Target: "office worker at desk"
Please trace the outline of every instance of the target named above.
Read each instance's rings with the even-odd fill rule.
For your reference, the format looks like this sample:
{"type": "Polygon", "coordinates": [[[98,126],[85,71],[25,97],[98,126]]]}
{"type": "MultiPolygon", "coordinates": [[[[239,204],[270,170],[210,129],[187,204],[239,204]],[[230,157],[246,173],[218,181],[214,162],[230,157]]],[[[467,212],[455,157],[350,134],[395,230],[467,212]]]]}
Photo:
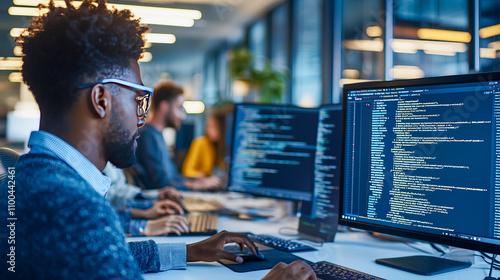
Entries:
{"type": "Polygon", "coordinates": [[[123,170],[117,168],[108,162],[103,172],[110,180],[110,187],[106,195],[106,197],[118,211],[124,232],[128,235],[135,236],[143,235],[148,236],[165,235],[171,233],[179,234],[189,231],[189,225],[185,217],[180,215],[184,214],[182,207],[175,200],[182,194],[169,186],[159,190],[141,190],[139,187],[128,184],[123,170]]]}
{"type": "MultiPolygon", "coordinates": [[[[20,158],[16,167],[16,215],[23,220],[16,225],[16,272],[1,270],[1,279],[29,279],[33,277],[47,279],[141,279],[141,273],[186,268],[186,261],[214,261],[222,258],[239,261],[236,256],[223,250],[224,243],[234,242],[247,245],[254,252],[254,246],[245,235],[223,232],[195,244],[157,244],[152,240],[127,244],[116,213],[105,196],[110,180],[101,173],[108,161],[121,168],[134,164],[135,141],[148,109],[147,103],[153,91],[142,85],[138,63],[144,43],[143,37],[148,28],[132,18],[130,11],[108,10],[104,0],[85,0],[77,9],[67,0],[66,7],[56,7],[52,0],[47,13],[32,20],[28,29],[17,40],[24,52],[22,72],[24,80],[32,91],[41,110],[40,131],[33,132],[29,140],[30,152],[20,158]]],[[[313,272],[305,263],[297,262],[287,266],[277,265],[265,279],[285,279],[277,276],[300,271],[301,279],[309,278],[313,272]]],[[[7,208],[7,200],[1,200],[0,207],[7,208]]]]}
{"type": "Polygon", "coordinates": [[[182,171],[183,175],[191,177],[202,178],[209,178],[213,176],[220,179],[222,181],[222,185],[225,186],[224,181],[227,181],[227,172],[225,169],[225,141],[226,121],[224,115],[219,115],[213,114],[206,120],[205,134],[193,140],[183,164],[182,171]]]}
{"type": "Polygon", "coordinates": [[[219,187],[221,183],[219,179],[214,177],[204,178],[198,178],[194,180],[186,180],[186,178],[177,172],[177,169],[170,156],[169,149],[163,137],[162,132],[166,127],[173,128],[179,130],[183,120],[187,117],[183,107],[184,97],[182,88],[172,82],[163,82],[155,87],[155,93],[152,99],[151,106],[151,110],[146,123],[140,131],[140,137],[137,141],[137,163],[135,166],[138,176],[147,189],[155,188],[158,186],[173,186],[177,188],[187,187],[191,189],[201,190],[219,187]]]}
{"type": "Polygon", "coordinates": [[[111,181],[111,186],[106,196],[117,209],[125,207],[128,201],[136,199],[155,200],[173,199],[175,200],[183,194],[174,188],[167,186],[159,189],[143,190],[140,187],[128,184],[125,173],[122,169],[117,168],[110,163],[108,163],[103,171],[103,172],[111,181]]]}

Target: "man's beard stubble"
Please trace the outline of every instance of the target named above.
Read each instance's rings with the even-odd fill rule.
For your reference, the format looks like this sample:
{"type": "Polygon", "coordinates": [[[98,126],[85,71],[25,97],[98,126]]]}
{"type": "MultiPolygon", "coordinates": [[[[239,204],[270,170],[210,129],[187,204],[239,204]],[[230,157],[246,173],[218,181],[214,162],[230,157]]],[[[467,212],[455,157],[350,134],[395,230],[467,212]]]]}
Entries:
{"type": "Polygon", "coordinates": [[[116,112],[112,112],[112,115],[107,130],[107,137],[103,138],[106,157],[109,161],[118,168],[126,168],[130,167],[134,165],[136,160],[135,153],[135,147],[134,142],[138,135],[138,129],[130,136],[128,131],[124,129],[121,122],[124,120],[121,120],[116,112]]]}

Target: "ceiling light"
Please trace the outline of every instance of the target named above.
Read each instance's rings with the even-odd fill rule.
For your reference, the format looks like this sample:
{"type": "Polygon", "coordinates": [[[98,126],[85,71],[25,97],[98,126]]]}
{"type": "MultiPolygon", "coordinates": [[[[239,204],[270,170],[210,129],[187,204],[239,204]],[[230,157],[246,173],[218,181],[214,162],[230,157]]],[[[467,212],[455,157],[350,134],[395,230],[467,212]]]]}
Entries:
{"type": "Polygon", "coordinates": [[[14,83],[16,82],[20,82],[22,83],[23,81],[21,72],[14,72],[10,73],[8,77],[9,81],[14,83]]]}
{"type": "MultiPolygon", "coordinates": [[[[182,9],[166,8],[146,6],[128,5],[121,4],[107,3],[107,5],[114,7],[119,10],[128,9],[133,13],[135,17],[151,16],[174,17],[184,17],[191,18],[195,20],[200,19],[202,16],[201,12],[197,10],[186,9],[182,9]]],[[[13,0],[14,5],[27,6],[38,6],[40,3],[48,6],[49,0],[13,0]]],[[[66,6],[65,1],[54,1],[56,6],[66,6]]],[[[79,7],[82,2],[80,1],[71,1],[75,7],[79,7]]]]}
{"type": "Polygon", "coordinates": [[[382,28],[378,26],[368,26],[366,30],[366,34],[371,37],[380,37],[383,33],[382,28]]]}
{"type": "Polygon", "coordinates": [[[250,86],[249,83],[243,80],[235,80],[232,85],[232,90],[234,95],[239,96],[247,96],[250,90],[250,86]]]}
{"type": "Polygon", "coordinates": [[[495,59],[496,57],[496,51],[495,49],[487,48],[480,48],[480,57],[482,58],[486,58],[495,59]]]}
{"type": "Polygon", "coordinates": [[[158,43],[171,44],[175,43],[176,39],[176,37],[172,34],[151,33],[149,33],[147,34],[146,35],[146,40],[151,43],[158,43]]]}
{"type": "Polygon", "coordinates": [[[455,56],[456,54],[457,53],[453,51],[441,50],[424,50],[424,53],[432,55],[452,56],[455,56]]]}
{"type": "Polygon", "coordinates": [[[23,55],[22,48],[21,46],[16,46],[15,48],[14,46],[13,53],[16,56],[21,56],[23,55]]]}
{"type": "Polygon", "coordinates": [[[359,71],[355,69],[344,69],[342,72],[342,77],[350,79],[358,79],[360,75],[359,71]]]}
{"type": "Polygon", "coordinates": [[[399,53],[408,53],[413,54],[417,52],[418,50],[418,48],[417,43],[413,42],[413,40],[402,40],[394,39],[392,43],[392,48],[394,52],[399,53]]]}
{"type": "Polygon", "coordinates": [[[20,70],[22,66],[22,58],[18,57],[0,57],[0,70],[20,70]]]}
{"type": "Polygon", "coordinates": [[[479,30],[479,34],[481,38],[487,38],[492,37],[498,35],[500,35],[500,24],[482,28],[479,30]]]}
{"type": "Polygon", "coordinates": [[[43,9],[36,8],[20,7],[10,7],[8,10],[9,15],[20,16],[39,16],[49,11],[45,8],[43,9]]]}
{"type": "Polygon", "coordinates": [[[471,37],[470,33],[461,31],[444,30],[438,29],[421,28],[417,30],[417,35],[420,39],[433,40],[444,41],[459,42],[468,43],[471,41],[471,37]]]}
{"type": "Polygon", "coordinates": [[[500,50],[500,41],[493,41],[495,42],[491,42],[487,45],[489,49],[490,48],[496,50],[500,50]]]}
{"type": "Polygon", "coordinates": [[[183,106],[186,111],[186,113],[191,114],[199,114],[204,112],[205,108],[205,106],[203,102],[201,101],[184,101],[183,104],[183,106]]]}
{"type": "Polygon", "coordinates": [[[406,79],[421,78],[425,76],[425,75],[424,71],[417,66],[397,65],[395,65],[391,70],[391,74],[394,79],[406,79]]]}
{"type": "Polygon", "coordinates": [[[339,82],[340,87],[343,87],[343,85],[348,84],[361,83],[366,82],[375,81],[377,80],[358,79],[356,79],[342,78],[339,82]]]}
{"type": "Polygon", "coordinates": [[[149,52],[145,52],[142,54],[142,58],[139,59],[139,62],[144,62],[142,63],[149,62],[151,61],[153,57],[151,53],[149,52]]]}
{"type": "Polygon", "coordinates": [[[394,39],[392,45],[394,51],[402,53],[416,53],[416,50],[423,50],[427,53],[437,54],[442,53],[444,54],[443,50],[445,50],[448,55],[452,52],[458,52],[462,53],[467,51],[467,46],[465,43],[436,41],[420,40],[398,39],[394,39]]]}
{"type": "Polygon", "coordinates": [[[192,18],[180,17],[170,17],[148,16],[145,16],[141,17],[141,23],[143,24],[160,25],[172,26],[187,27],[191,27],[194,25],[194,21],[192,18]]]}
{"type": "Polygon", "coordinates": [[[346,49],[358,50],[365,51],[382,52],[384,48],[384,44],[382,40],[379,38],[377,38],[373,40],[345,40],[343,44],[346,49]]]}
{"type": "Polygon", "coordinates": [[[12,28],[10,31],[10,36],[15,37],[19,37],[26,28],[12,28]]]}

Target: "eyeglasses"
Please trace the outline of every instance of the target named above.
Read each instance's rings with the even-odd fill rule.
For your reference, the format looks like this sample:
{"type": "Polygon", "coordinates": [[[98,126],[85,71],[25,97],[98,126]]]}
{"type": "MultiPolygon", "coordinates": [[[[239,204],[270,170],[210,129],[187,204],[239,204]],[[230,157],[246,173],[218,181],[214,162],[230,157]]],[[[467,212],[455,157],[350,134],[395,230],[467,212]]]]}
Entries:
{"type": "Polygon", "coordinates": [[[139,84],[114,78],[107,78],[93,83],[89,83],[78,85],[77,88],[80,89],[91,87],[97,84],[103,84],[112,83],[124,86],[133,89],[145,92],[144,95],[136,97],[137,105],[138,105],[137,110],[137,114],[139,118],[145,118],[146,115],[150,107],[151,103],[151,99],[155,89],[139,84]]]}

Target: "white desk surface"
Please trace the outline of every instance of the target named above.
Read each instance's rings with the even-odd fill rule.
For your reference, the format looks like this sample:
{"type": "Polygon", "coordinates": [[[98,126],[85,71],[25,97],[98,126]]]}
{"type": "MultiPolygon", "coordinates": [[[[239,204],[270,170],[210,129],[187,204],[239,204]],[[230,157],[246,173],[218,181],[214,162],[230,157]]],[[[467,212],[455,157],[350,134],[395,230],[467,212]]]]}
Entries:
{"type": "MultiPolygon", "coordinates": [[[[376,264],[374,259],[415,255],[422,255],[424,254],[402,243],[382,241],[362,232],[341,232],[336,235],[334,243],[326,243],[316,251],[295,253],[300,257],[314,262],[324,260],[387,279],[442,279],[453,280],[458,279],[481,280],[489,273],[489,266],[479,258],[475,257],[475,263],[469,268],[432,276],[421,276],[376,264]]],[[[144,274],[144,279],[174,279],[182,280],[201,279],[206,280],[239,279],[260,279],[266,275],[269,270],[258,271],[243,273],[236,273],[216,262],[208,263],[196,262],[188,264],[187,270],[172,270],[159,273],[144,274]]],[[[271,222],[264,220],[248,221],[238,220],[221,216],[218,221],[218,229],[239,232],[252,232],[258,234],[270,234],[288,239],[294,238],[277,234],[280,227],[297,227],[297,218],[290,218],[277,222],[271,222]]],[[[129,237],[127,241],[135,241],[153,239],[158,243],[179,242],[194,243],[207,237],[129,237]]],[[[429,245],[422,243],[411,244],[429,252],[433,251],[429,245]]],[[[492,276],[499,277],[500,272],[494,271],[492,276]]]]}

